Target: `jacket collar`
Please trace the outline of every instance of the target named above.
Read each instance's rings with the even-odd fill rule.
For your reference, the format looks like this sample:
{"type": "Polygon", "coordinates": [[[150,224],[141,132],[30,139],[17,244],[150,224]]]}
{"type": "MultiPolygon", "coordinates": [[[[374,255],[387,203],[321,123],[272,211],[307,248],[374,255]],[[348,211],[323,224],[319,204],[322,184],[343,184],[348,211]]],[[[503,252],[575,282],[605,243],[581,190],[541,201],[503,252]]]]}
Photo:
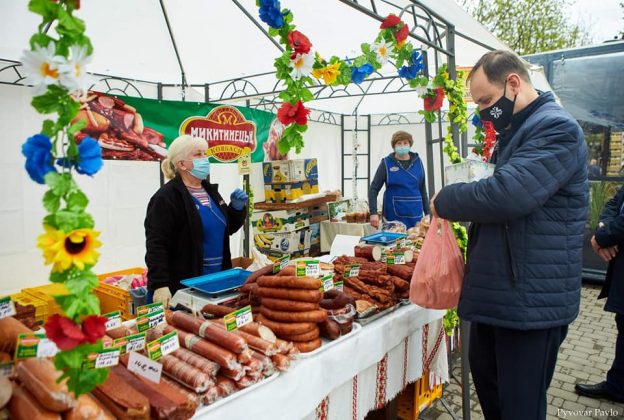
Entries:
{"type": "MultiPolygon", "coordinates": [[[[177,175],[170,181],[175,188],[180,191],[187,191],[187,188],[179,174],[175,174],[177,175]]],[[[201,185],[207,192],[212,193],[218,191],[218,184],[210,184],[208,179],[206,180],[202,180],[201,185]]]]}
{"type": "MultiPolygon", "coordinates": [[[[417,159],[418,161],[419,157],[418,153],[409,151],[411,152],[408,153],[410,154],[410,158],[409,160],[412,165],[417,159]]],[[[400,162],[398,161],[400,160],[396,159],[394,151],[387,156],[387,157],[392,160],[398,163],[400,162]]]]}

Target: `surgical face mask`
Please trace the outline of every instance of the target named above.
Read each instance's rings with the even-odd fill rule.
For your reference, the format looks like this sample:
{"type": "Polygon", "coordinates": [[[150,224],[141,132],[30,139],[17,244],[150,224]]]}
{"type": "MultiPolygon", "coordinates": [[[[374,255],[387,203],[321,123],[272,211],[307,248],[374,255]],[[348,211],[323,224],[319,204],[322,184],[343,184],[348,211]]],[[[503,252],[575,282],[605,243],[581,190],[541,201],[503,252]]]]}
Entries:
{"type": "Polygon", "coordinates": [[[502,97],[491,106],[487,108],[480,110],[479,114],[482,121],[490,121],[493,125],[497,133],[501,133],[504,129],[508,127],[512,119],[515,102],[517,95],[515,96],[513,101],[505,97],[507,84],[505,82],[505,88],[502,97]]]}
{"type": "Polygon", "coordinates": [[[411,147],[406,145],[407,146],[396,146],[394,149],[396,154],[402,156],[409,154],[409,152],[411,147]]]}
{"type": "Polygon", "coordinates": [[[196,178],[202,180],[206,179],[210,172],[210,164],[208,156],[203,158],[197,158],[193,159],[193,168],[189,173],[196,178]]]}

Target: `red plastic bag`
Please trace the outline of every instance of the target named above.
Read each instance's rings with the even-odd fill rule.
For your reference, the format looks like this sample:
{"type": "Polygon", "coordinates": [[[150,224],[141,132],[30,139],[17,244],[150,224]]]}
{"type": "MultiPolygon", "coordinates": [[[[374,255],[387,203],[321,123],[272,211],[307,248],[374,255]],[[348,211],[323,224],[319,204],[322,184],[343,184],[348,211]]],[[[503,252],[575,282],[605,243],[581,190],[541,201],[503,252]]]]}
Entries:
{"type": "Polygon", "coordinates": [[[417,260],[410,287],[410,301],[424,308],[439,309],[447,309],[457,307],[460,295],[464,272],[464,260],[449,222],[445,220],[434,217],[423,242],[420,254],[417,260]]]}

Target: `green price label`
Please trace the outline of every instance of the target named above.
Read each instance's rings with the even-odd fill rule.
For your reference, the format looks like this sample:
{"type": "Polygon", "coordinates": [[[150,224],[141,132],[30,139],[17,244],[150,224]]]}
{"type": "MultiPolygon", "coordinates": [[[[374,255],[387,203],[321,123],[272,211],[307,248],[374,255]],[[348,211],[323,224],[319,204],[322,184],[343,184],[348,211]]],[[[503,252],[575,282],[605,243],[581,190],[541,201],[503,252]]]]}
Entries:
{"type": "Polygon", "coordinates": [[[273,274],[279,273],[281,271],[285,268],[286,268],[289,262],[290,258],[287,254],[285,256],[281,258],[274,264],[273,269],[273,274]]]}
{"type": "Polygon", "coordinates": [[[339,291],[344,291],[344,282],[341,280],[339,280],[334,283],[335,288],[339,291]]]}
{"type": "Polygon", "coordinates": [[[6,296],[6,297],[0,299],[0,319],[15,315],[16,313],[15,305],[10,296],[6,296]]]}
{"type": "Polygon", "coordinates": [[[18,336],[15,354],[15,360],[37,357],[40,358],[49,357],[53,357],[59,350],[55,343],[48,339],[46,337],[44,333],[27,333],[23,334],[19,334],[18,336]]]}
{"type": "Polygon", "coordinates": [[[165,315],[164,311],[160,310],[161,311],[154,312],[147,315],[144,315],[137,317],[137,328],[139,332],[143,332],[155,327],[166,322],[165,315]]]}
{"type": "Polygon", "coordinates": [[[177,332],[173,331],[147,344],[146,349],[147,347],[148,357],[152,360],[158,360],[163,357],[175,351],[180,348],[179,343],[179,338],[177,332]]]}
{"type": "Polygon", "coordinates": [[[136,351],[141,351],[145,348],[146,336],[146,332],[140,333],[116,339],[112,342],[114,347],[119,347],[121,355],[131,352],[136,351]]]}
{"type": "Polygon", "coordinates": [[[136,315],[138,316],[143,315],[148,315],[152,313],[160,311],[164,311],[164,307],[162,302],[159,302],[150,304],[147,305],[139,306],[136,311],[136,315]]]}
{"type": "Polygon", "coordinates": [[[90,369],[97,369],[110,367],[115,366],[119,364],[120,348],[108,348],[89,354],[83,364],[83,367],[90,369]]]}
{"type": "Polygon", "coordinates": [[[107,318],[106,327],[106,331],[121,327],[122,326],[121,313],[118,311],[114,312],[112,312],[102,315],[107,318]]]}
{"type": "Polygon", "coordinates": [[[296,277],[306,277],[317,278],[321,275],[320,268],[320,264],[318,260],[305,260],[296,262],[296,277]]]}
{"type": "Polygon", "coordinates": [[[322,281],[322,285],[321,290],[322,292],[326,292],[335,288],[335,285],[333,280],[333,276],[332,274],[328,274],[323,277],[321,281],[322,281]]]}
{"type": "Polygon", "coordinates": [[[232,331],[237,329],[253,321],[251,306],[249,305],[229,314],[224,317],[224,323],[226,327],[227,331],[232,331]]]}

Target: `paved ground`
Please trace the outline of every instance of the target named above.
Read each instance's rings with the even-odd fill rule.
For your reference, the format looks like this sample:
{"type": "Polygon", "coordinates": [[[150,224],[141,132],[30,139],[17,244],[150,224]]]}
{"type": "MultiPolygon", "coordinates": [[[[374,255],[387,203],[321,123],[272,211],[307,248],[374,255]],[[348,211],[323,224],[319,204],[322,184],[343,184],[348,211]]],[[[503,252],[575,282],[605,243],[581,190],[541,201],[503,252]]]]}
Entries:
{"type": "MultiPolygon", "coordinates": [[[[581,310],[579,316],[571,326],[566,339],[561,347],[553,380],[548,391],[548,419],[611,419],[624,418],[624,405],[578,396],[574,391],[574,385],[579,382],[588,382],[595,383],[604,380],[613,360],[615,343],[617,333],[613,314],[603,311],[604,300],[597,301],[600,286],[584,285],[582,292],[581,310]]],[[[443,398],[455,413],[457,418],[461,418],[462,411],[461,400],[461,389],[458,382],[461,378],[459,360],[453,365],[453,375],[457,380],[452,379],[444,388],[443,398]]],[[[437,401],[431,408],[421,413],[420,419],[449,420],[453,418],[445,410],[441,402],[437,401]]],[[[483,419],[483,415],[473,386],[471,386],[471,420],[483,419]]]]}

